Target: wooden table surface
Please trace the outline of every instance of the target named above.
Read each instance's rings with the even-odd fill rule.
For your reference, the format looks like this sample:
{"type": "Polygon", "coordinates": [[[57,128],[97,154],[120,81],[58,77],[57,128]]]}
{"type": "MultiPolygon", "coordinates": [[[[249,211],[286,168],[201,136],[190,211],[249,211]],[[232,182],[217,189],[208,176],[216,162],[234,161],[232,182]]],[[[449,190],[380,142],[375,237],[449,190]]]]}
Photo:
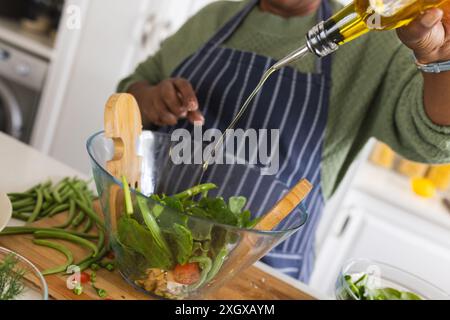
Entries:
{"type": "MultiPolygon", "coordinates": [[[[239,300],[243,299],[256,300],[273,300],[282,299],[309,300],[313,297],[284,281],[267,273],[259,268],[252,266],[239,274],[226,285],[205,298],[221,300],[239,300]]],[[[65,263],[65,256],[51,249],[32,244],[32,235],[0,236],[0,245],[18,253],[28,259],[37,266],[41,271],[65,263]]],[[[119,300],[153,299],[150,296],[136,290],[125,281],[117,271],[111,272],[103,269],[98,271],[96,285],[100,288],[104,289],[109,293],[108,299],[119,300]]],[[[95,299],[100,299],[90,285],[85,285],[84,293],[78,297],[66,287],[67,276],[63,274],[46,276],[49,289],[49,294],[51,298],[59,300],[74,299],[86,300],[95,299]]],[[[66,219],[67,212],[52,218],[39,221],[34,225],[42,227],[50,227],[60,224],[66,219]]],[[[88,254],[88,250],[68,242],[61,241],[74,253],[75,262],[88,254]]],[[[58,242],[60,240],[51,240],[58,242]]]]}

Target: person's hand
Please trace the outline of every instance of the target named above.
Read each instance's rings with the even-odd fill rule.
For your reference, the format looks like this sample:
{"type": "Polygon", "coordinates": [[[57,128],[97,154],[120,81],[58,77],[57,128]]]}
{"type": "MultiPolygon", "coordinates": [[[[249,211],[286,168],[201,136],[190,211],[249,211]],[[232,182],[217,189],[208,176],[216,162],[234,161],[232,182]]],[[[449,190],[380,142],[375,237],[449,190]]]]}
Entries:
{"type": "Polygon", "coordinates": [[[145,82],[137,82],[130,87],[129,92],[134,95],[140,107],[143,118],[144,124],[149,122],[156,125],[161,126],[169,125],[172,126],[177,124],[178,120],[187,118],[191,123],[204,122],[204,118],[199,110],[198,100],[192,86],[188,80],[181,78],[171,78],[163,81],[155,86],[151,86],[145,82]]]}
{"type": "Polygon", "coordinates": [[[450,60],[450,3],[448,3],[441,9],[435,8],[427,10],[408,25],[397,30],[398,35],[401,41],[408,47],[413,50],[416,57],[419,62],[425,64],[450,60]]]}

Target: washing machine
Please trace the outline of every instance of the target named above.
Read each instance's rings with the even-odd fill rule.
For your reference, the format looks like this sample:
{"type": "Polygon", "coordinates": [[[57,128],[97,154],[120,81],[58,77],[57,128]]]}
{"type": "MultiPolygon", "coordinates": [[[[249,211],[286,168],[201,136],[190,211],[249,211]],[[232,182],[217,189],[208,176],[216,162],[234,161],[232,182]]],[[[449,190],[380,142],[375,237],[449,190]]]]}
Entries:
{"type": "Polygon", "coordinates": [[[28,144],[30,140],[42,90],[44,86],[47,72],[49,66],[49,62],[42,58],[27,52],[21,49],[8,44],[0,40],[0,131],[28,144]]]}

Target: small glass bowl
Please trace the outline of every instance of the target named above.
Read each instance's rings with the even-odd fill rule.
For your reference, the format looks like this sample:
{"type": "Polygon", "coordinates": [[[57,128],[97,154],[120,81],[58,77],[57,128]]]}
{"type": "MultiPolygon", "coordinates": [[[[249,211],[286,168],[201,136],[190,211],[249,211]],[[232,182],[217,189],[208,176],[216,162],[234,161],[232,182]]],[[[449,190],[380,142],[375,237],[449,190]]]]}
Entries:
{"type": "Polygon", "coordinates": [[[23,279],[24,289],[22,293],[17,297],[13,300],[48,300],[48,287],[46,282],[43,276],[37,268],[28,260],[22,256],[16,253],[5,248],[0,247],[0,264],[4,262],[7,256],[14,255],[17,260],[16,270],[25,271],[25,275],[23,279]]]}
{"type": "Polygon", "coordinates": [[[385,263],[367,259],[353,259],[345,263],[338,277],[335,288],[335,295],[338,300],[362,300],[356,296],[345,279],[345,276],[349,275],[355,280],[365,274],[369,276],[369,281],[373,284],[374,288],[391,288],[405,292],[410,292],[417,295],[424,300],[449,300],[450,296],[442,290],[425,280],[399,268],[390,265],[385,263]]]}

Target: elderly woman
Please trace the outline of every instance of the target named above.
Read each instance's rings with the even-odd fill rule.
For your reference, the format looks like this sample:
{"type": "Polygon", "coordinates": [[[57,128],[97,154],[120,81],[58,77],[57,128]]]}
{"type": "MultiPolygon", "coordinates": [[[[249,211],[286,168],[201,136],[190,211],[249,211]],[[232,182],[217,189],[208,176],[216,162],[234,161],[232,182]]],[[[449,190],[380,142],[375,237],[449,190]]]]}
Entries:
{"type": "MultiPolygon", "coordinates": [[[[333,54],[321,59],[310,56],[282,69],[271,77],[236,127],[246,129],[280,129],[279,153],[281,166],[275,177],[290,188],[302,177],[306,177],[316,186],[305,202],[309,215],[309,221],[302,230],[277,247],[264,258],[265,262],[298,279],[308,282],[314,263],[314,234],[326,200],[332,196],[353,160],[370,137],[375,137],[391,146],[394,150],[411,160],[434,163],[450,162],[450,72],[444,62],[450,60],[450,12],[431,8],[406,27],[390,32],[373,32],[346,45],[333,54]],[[423,64],[432,65],[439,62],[442,73],[429,73],[427,68],[417,68],[423,64]]],[[[145,124],[163,130],[168,127],[186,127],[187,123],[201,122],[205,128],[225,129],[267,68],[298,47],[307,31],[319,21],[326,19],[342,7],[338,3],[325,0],[248,0],[244,1],[219,1],[207,6],[194,16],[175,34],[163,43],[159,52],[138,66],[134,73],[120,83],[119,91],[132,93],[139,103],[145,124]]],[[[251,199],[280,196],[254,181],[246,181],[246,175],[236,194],[245,194],[251,199]]]]}

